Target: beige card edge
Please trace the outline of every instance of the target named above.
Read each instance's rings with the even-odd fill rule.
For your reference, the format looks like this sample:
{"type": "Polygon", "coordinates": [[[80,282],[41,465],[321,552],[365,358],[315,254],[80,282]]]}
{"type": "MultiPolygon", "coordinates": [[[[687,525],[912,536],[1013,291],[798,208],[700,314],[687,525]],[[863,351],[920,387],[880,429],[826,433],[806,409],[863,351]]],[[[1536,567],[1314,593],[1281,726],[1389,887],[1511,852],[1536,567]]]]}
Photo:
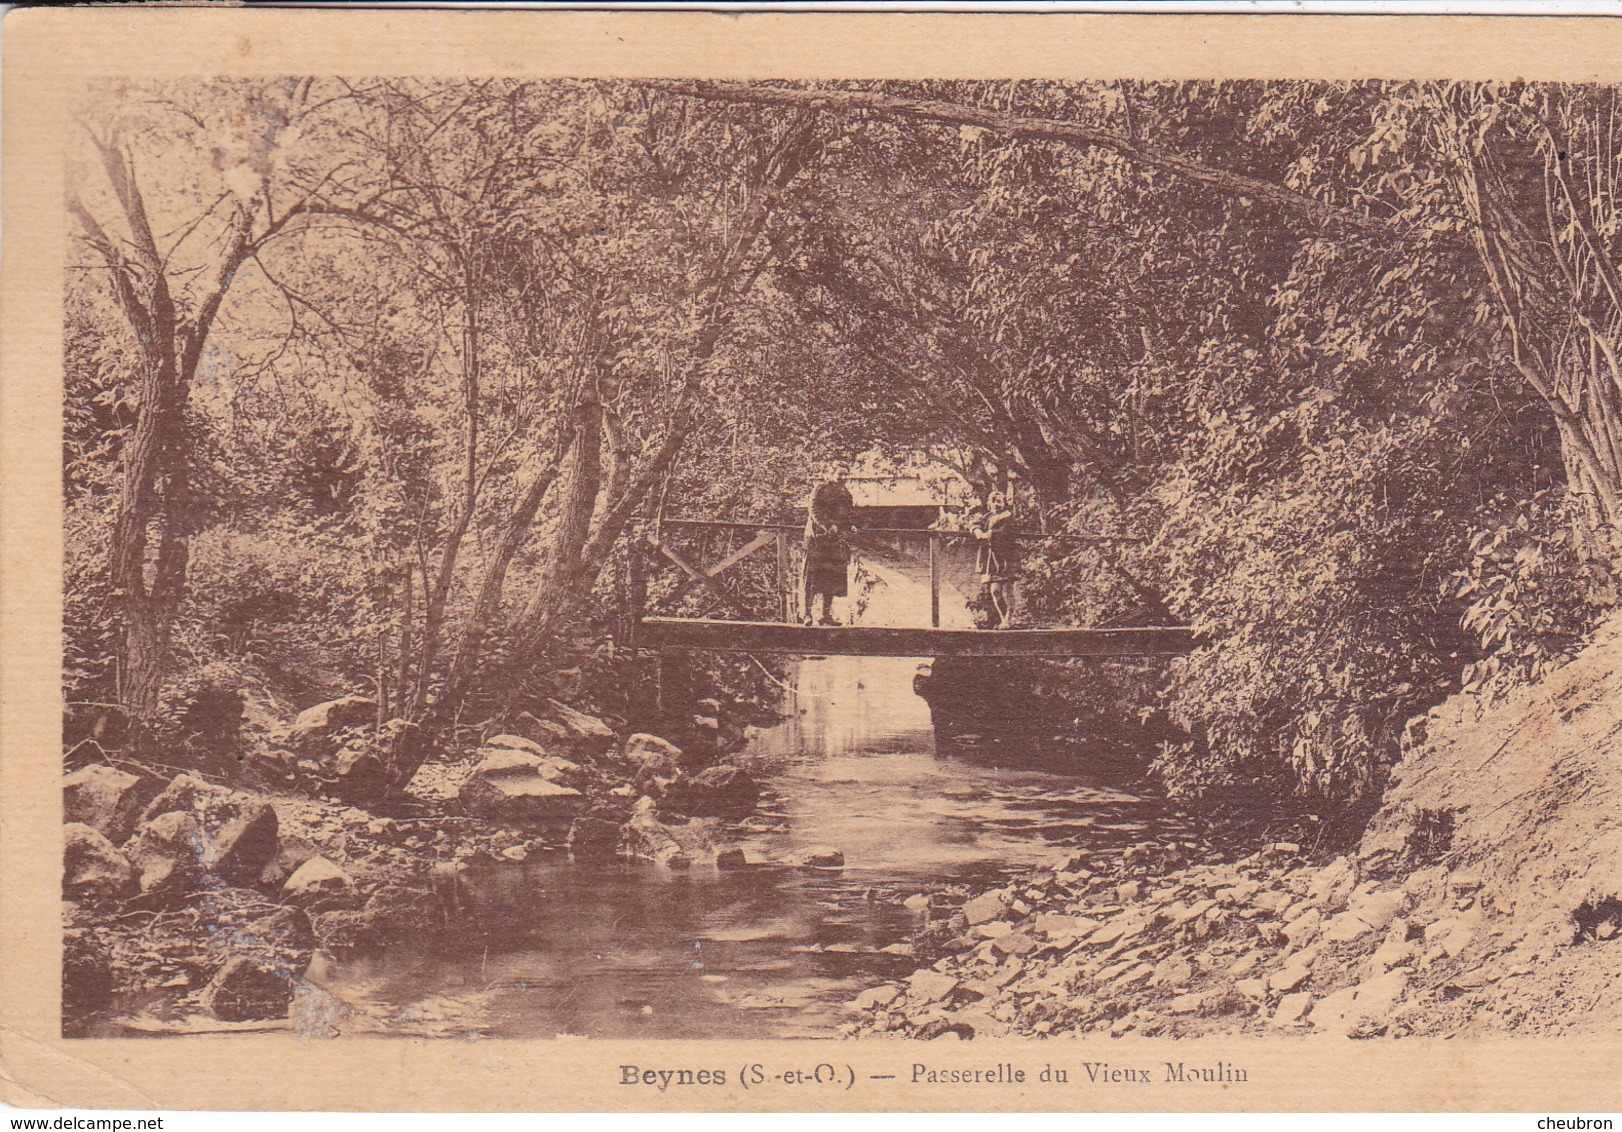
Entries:
{"type": "Polygon", "coordinates": [[[814,78],[957,77],[1537,78],[1613,82],[1622,70],[1622,20],[1478,17],[1159,16],[251,11],[220,9],[15,10],[5,20],[3,301],[0,305],[0,966],[0,1101],[26,1107],[378,1111],[597,1110],[1588,1111],[1622,1109],[1622,1040],[1422,1040],[980,1041],[958,1044],[877,1041],[444,1041],[361,1039],[305,1044],[284,1036],[225,1039],[63,1041],[58,1037],[60,800],[60,296],[65,224],[61,178],[64,92],[95,74],[390,73],[814,78]],[[1168,1062],[1243,1068],[1243,1085],[1087,1085],[1085,1061],[1146,1067],[1157,1080],[1168,1062]],[[923,1086],[908,1081],[915,1063],[938,1068],[1015,1067],[1028,1072],[1025,1085],[923,1086]],[[658,1089],[619,1084],[623,1067],[725,1069],[728,1086],[658,1089]],[[768,1073],[831,1066],[831,1083],[742,1087],[739,1073],[759,1064],[768,1073]],[[1044,1065],[1068,1069],[1065,1087],[1038,1080],[1044,1065]]]}

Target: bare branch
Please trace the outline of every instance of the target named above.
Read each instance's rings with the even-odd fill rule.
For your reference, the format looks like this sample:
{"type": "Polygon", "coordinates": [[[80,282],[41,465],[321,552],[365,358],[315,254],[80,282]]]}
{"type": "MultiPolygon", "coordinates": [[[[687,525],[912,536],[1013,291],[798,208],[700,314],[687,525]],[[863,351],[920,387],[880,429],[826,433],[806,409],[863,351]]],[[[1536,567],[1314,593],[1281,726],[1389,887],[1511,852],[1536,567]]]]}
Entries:
{"type": "Polygon", "coordinates": [[[953,102],[905,98],[860,90],[803,89],[738,82],[695,82],[680,80],[642,80],[644,85],[677,94],[714,101],[802,107],[825,111],[868,111],[891,116],[956,125],[970,125],[1008,136],[1099,147],[1110,150],[1143,165],[1172,172],[1194,182],[1214,187],[1231,196],[1248,196],[1290,211],[1324,227],[1348,229],[1401,238],[1407,234],[1388,225],[1330,205],[1280,185],[1209,166],[1142,141],[1119,131],[1067,120],[1014,115],[953,102]]]}

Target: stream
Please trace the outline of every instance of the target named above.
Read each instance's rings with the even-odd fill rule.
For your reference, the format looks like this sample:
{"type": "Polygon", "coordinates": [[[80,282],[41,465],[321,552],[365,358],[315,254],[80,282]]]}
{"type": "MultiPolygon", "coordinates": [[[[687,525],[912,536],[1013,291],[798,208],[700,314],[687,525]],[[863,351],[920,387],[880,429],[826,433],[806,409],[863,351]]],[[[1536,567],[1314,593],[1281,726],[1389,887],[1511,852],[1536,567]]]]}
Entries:
{"type": "MultiPolygon", "coordinates": [[[[318,962],[310,976],[346,1000],[402,1016],[462,1013],[481,1033],[507,1037],[692,1038],[827,1037],[854,1017],[847,1004],[865,988],[907,975],[921,965],[904,948],[924,916],[901,905],[906,896],[954,885],[990,887],[1012,872],[1054,862],[1072,848],[1119,848],[1168,833],[1176,819],[1138,783],[1089,770],[1084,748],[1033,741],[960,745],[937,752],[928,705],[912,691],[919,659],[832,656],[799,660],[790,669],[785,722],[754,732],[741,760],[765,788],[759,812],[736,830],[752,868],[675,872],[633,862],[579,866],[549,854],[521,864],[486,865],[469,874],[474,894],[467,949],[457,954],[397,947],[381,957],[318,962]],[[768,864],[813,844],[838,848],[847,862],[841,870],[813,871],[768,864]]],[[[863,624],[927,624],[928,590],[900,569],[870,563],[876,579],[861,614],[863,624]]],[[[969,624],[960,595],[943,593],[943,624],[969,624]]]]}

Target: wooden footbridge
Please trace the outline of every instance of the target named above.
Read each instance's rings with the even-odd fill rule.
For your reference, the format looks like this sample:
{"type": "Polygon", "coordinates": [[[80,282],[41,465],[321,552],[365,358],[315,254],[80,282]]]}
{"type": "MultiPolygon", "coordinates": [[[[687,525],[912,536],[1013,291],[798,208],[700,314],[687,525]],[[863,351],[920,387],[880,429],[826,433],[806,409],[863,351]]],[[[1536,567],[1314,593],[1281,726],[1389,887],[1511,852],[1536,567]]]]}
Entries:
{"type": "MultiPolygon", "coordinates": [[[[973,537],[965,533],[924,529],[863,528],[856,537],[858,559],[866,545],[927,565],[930,591],[930,626],[910,627],[856,625],[814,626],[802,624],[799,557],[800,525],[665,519],[643,521],[635,534],[630,559],[630,600],[635,613],[628,631],[634,648],[693,649],[808,655],[1054,657],[1175,655],[1191,651],[1196,641],[1188,626],[1106,627],[1058,627],[988,630],[941,627],[941,589],[944,576],[972,577],[973,537]]],[[[1066,536],[1072,541],[1101,544],[1131,540],[1066,536]]]]}

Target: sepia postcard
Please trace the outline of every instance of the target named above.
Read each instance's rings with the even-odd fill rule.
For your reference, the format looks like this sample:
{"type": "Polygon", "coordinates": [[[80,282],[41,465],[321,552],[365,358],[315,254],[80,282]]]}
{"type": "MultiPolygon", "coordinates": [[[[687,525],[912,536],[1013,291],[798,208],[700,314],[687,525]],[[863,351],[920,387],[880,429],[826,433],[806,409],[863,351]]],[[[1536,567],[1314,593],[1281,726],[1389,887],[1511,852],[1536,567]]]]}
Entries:
{"type": "Polygon", "coordinates": [[[1622,21],[1584,18],[106,9],[16,10],[5,22],[0,902],[0,1100],[21,1107],[387,1111],[1535,1111],[1578,1120],[1622,1105],[1622,21]]]}

